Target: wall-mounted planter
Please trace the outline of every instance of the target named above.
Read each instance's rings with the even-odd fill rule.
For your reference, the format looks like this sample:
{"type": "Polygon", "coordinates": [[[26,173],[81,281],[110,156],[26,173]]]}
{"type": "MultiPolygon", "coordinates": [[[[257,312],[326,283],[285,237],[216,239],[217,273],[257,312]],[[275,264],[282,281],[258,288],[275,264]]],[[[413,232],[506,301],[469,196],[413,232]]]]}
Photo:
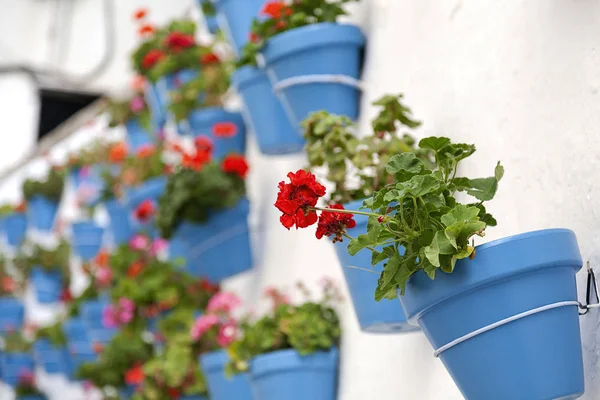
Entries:
{"type": "Polygon", "coordinates": [[[268,41],[263,53],[266,68],[277,92],[281,97],[288,112],[297,126],[312,112],[324,110],[333,114],[344,115],[352,119],[357,119],[359,112],[360,96],[361,92],[358,86],[361,64],[361,53],[366,40],[359,28],[355,26],[331,23],[318,23],[283,32],[275,36],[268,41]]]}
{"type": "Polygon", "coordinates": [[[246,134],[244,122],[240,113],[229,112],[221,108],[212,107],[194,111],[189,115],[188,120],[191,132],[194,137],[204,136],[209,138],[213,143],[213,158],[220,159],[231,153],[244,154],[246,147],[246,134]],[[228,124],[231,129],[226,132],[214,132],[215,125],[223,123],[228,124]]]}
{"type": "Polygon", "coordinates": [[[42,304],[51,304],[59,301],[61,292],[63,287],[62,284],[62,276],[60,272],[55,270],[51,271],[47,271],[40,267],[34,267],[31,272],[30,281],[33,285],[37,301],[42,304]]]}
{"type": "Polygon", "coordinates": [[[22,243],[25,238],[27,229],[27,217],[25,213],[14,213],[4,217],[3,222],[3,226],[7,241],[8,245],[13,246],[18,246],[22,243]]]}
{"type": "Polygon", "coordinates": [[[114,199],[104,203],[105,207],[110,219],[109,228],[113,244],[118,246],[129,241],[133,234],[128,211],[118,200],[114,199]]]}
{"type": "Polygon", "coordinates": [[[217,17],[221,28],[224,32],[237,55],[241,54],[241,50],[248,41],[251,26],[253,19],[259,15],[259,12],[266,0],[212,0],[217,12],[217,17]]]}
{"type": "Polygon", "coordinates": [[[91,346],[89,337],[86,325],[81,317],[73,317],[63,322],[63,330],[67,339],[69,346],[78,344],[79,343],[86,343],[91,346]]]}
{"type": "Polygon", "coordinates": [[[118,331],[118,329],[105,327],[102,322],[102,315],[104,310],[110,303],[107,297],[103,297],[98,299],[87,301],[81,304],[80,311],[81,318],[85,326],[88,336],[92,343],[107,344],[114,336],[118,331]]]}
{"type": "Polygon", "coordinates": [[[20,331],[23,323],[24,315],[24,305],[19,299],[12,297],[0,297],[0,333],[7,334],[14,331],[20,331]]]}
{"type": "Polygon", "coordinates": [[[163,101],[156,84],[147,82],[144,91],[144,96],[151,113],[152,119],[153,128],[157,131],[163,128],[166,122],[166,105],[163,101]]]}
{"type": "MultiPolygon", "coordinates": [[[[397,333],[415,330],[419,328],[409,324],[403,310],[399,307],[397,302],[385,299],[379,302],[375,301],[374,294],[378,283],[379,275],[383,268],[382,263],[372,268],[371,263],[371,253],[367,251],[362,251],[353,256],[349,255],[347,249],[348,241],[334,243],[337,256],[340,261],[355,312],[362,331],[374,333],[397,333]],[[374,271],[378,274],[367,272],[363,269],[374,271]]],[[[349,234],[354,237],[367,233],[368,216],[355,214],[356,227],[349,230],[349,234]]],[[[357,210],[362,206],[362,199],[344,205],[344,209],[357,210]]]]}
{"type": "Polygon", "coordinates": [[[419,324],[466,399],[575,399],[584,393],[584,380],[575,274],[581,267],[582,261],[575,235],[571,230],[552,229],[531,232],[494,241],[477,247],[474,260],[459,260],[452,274],[438,273],[433,281],[420,271],[411,278],[401,302],[411,323],[419,324]]]}
{"type": "Polygon", "coordinates": [[[75,254],[84,261],[89,261],[97,255],[102,246],[103,237],[104,233],[104,229],[93,222],[89,221],[79,222],[71,224],[72,234],[72,244],[75,254]]]}
{"type": "Polygon", "coordinates": [[[147,131],[137,119],[129,119],[125,124],[127,132],[126,141],[130,152],[136,153],[140,148],[146,146],[155,144],[154,133],[147,131]]]}
{"type": "Polygon", "coordinates": [[[28,353],[21,353],[3,352],[0,358],[0,369],[3,381],[10,386],[16,386],[19,380],[20,375],[26,372],[34,372],[35,363],[32,355],[28,353]]]}
{"type": "MultiPolygon", "coordinates": [[[[293,126],[274,92],[273,87],[264,70],[246,66],[237,70],[232,77],[232,83],[243,99],[244,109],[244,116],[247,126],[251,127],[257,139],[261,152],[267,155],[279,155],[299,152],[304,148],[305,140],[297,129],[293,126]]],[[[223,3],[239,3],[234,0],[224,0],[223,3]]]]}
{"type": "Polygon", "coordinates": [[[37,362],[44,370],[47,374],[61,374],[67,376],[69,373],[69,356],[66,347],[55,347],[48,339],[38,339],[33,346],[34,356],[37,362]]]}
{"type": "Polygon", "coordinates": [[[219,282],[224,279],[248,270],[252,267],[252,255],[247,218],[249,211],[249,203],[247,199],[243,199],[234,208],[223,211],[215,212],[206,223],[202,225],[198,224],[182,223],[177,230],[173,240],[180,243],[179,252],[171,252],[171,258],[184,257],[187,261],[186,268],[192,275],[205,278],[213,282],[219,282]]]}
{"type": "Polygon", "coordinates": [[[161,176],[146,181],[135,187],[130,188],[126,190],[125,195],[126,206],[128,211],[131,226],[134,232],[138,232],[144,230],[151,233],[155,232],[154,224],[142,223],[135,218],[133,214],[136,208],[145,200],[151,200],[157,206],[158,201],[164,192],[166,187],[166,176],[161,176]]]}
{"type": "Polygon", "coordinates": [[[28,222],[30,227],[42,232],[49,232],[53,229],[56,214],[58,209],[59,203],[41,196],[33,196],[28,202],[27,212],[28,222]]]}
{"type": "Polygon", "coordinates": [[[256,398],[262,400],[304,400],[308,399],[315,400],[336,400],[339,355],[337,348],[333,348],[327,352],[317,352],[303,357],[296,351],[291,349],[278,351],[258,356],[251,360],[250,367],[250,377],[256,398]]]}
{"type": "Polygon", "coordinates": [[[228,362],[229,358],[226,352],[222,350],[204,354],[199,357],[200,364],[206,378],[208,388],[211,400],[228,400],[232,399],[239,400],[253,400],[252,392],[248,375],[246,374],[239,374],[231,377],[227,377],[224,372],[225,366],[228,362]]]}
{"type": "MultiPolygon", "coordinates": [[[[163,77],[158,80],[157,85],[157,89],[163,105],[165,114],[169,118],[174,121],[174,118],[168,110],[171,102],[171,92],[177,90],[178,88],[196,78],[198,74],[198,70],[192,69],[184,69],[163,77]]],[[[181,122],[176,124],[177,130],[180,135],[184,135],[189,133],[187,123],[181,122]]]]}
{"type": "Polygon", "coordinates": [[[76,377],[76,373],[79,367],[84,363],[93,362],[97,361],[98,356],[93,349],[91,344],[88,340],[87,342],[69,343],[68,349],[70,357],[70,364],[69,379],[73,381],[80,381],[76,377]]]}

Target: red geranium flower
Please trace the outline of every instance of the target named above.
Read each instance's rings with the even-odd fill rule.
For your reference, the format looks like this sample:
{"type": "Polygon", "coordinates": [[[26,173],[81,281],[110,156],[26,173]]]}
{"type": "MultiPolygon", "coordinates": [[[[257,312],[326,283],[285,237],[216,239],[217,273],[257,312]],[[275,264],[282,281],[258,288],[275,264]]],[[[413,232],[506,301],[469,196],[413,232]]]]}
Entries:
{"type": "Polygon", "coordinates": [[[259,42],[260,41],[260,37],[255,33],[254,32],[250,32],[250,34],[249,38],[250,42],[255,43],[259,42]]]}
{"type": "Polygon", "coordinates": [[[156,149],[153,145],[142,145],[144,146],[140,147],[136,153],[136,157],[141,158],[146,158],[151,156],[155,153],[156,149]]]}
{"type": "Polygon", "coordinates": [[[141,204],[140,203],[134,212],[135,217],[140,221],[143,222],[147,221],[154,213],[155,212],[155,208],[153,202],[150,200],[144,200],[141,204]]]}
{"type": "Polygon", "coordinates": [[[153,25],[149,24],[142,24],[138,29],[138,35],[141,36],[151,35],[155,33],[156,32],[156,28],[153,25]]]}
{"type": "Polygon", "coordinates": [[[98,354],[102,352],[103,351],[103,347],[102,343],[97,342],[93,342],[93,344],[92,346],[95,353],[98,354]]]}
{"type": "Polygon", "coordinates": [[[180,397],[181,393],[179,389],[175,388],[167,388],[167,392],[169,396],[173,399],[177,399],[180,397]]]}
{"type": "Polygon", "coordinates": [[[290,16],[293,12],[290,7],[286,6],[283,2],[279,1],[272,1],[265,4],[261,12],[264,15],[268,16],[272,18],[278,18],[285,14],[290,16]]]}
{"type": "Polygon", "coordinates": [[[21,213],[25,212],[27,207],[27,203],[25,201],[21,201],[15,208],[15,212],[21,213]]]}
{"type": "MultiPolygon", "coordinates": [[[[356,226],[356,223],[353,218],[353,214],[340,213],[325,211],[323,211],[319,217],[316,235],[317,239],[320,239],[324,236],[330,236],[334,235],[333,242],[343,242],[343,233],[345,233],[346,228],[352,228],[356,226]]],[[[344,210],[343,206],[339,204],[335,204],[328,207],[328,208],[335,209],[344,210]]]]}
{"type": "Polygon", "coordinates": [[[144,374],[142,366],[143,365],[139,365],[139,364],[128,370],[125,374],[125,382],[129,385],[137,385],[142,383],[144,379],[144,374]]]}
{"type": "Polygon", "coordinates": [[[200,289],[207,292],[212,292],[217,293],[220,289],[219,285],[213,283],[205,279],[201,279],[199,282],[200,289]]]}
{"type": "Polygon", "coordinates": [[[197,149],[194,154],[190,154],[186,153],[183,155],[182,162],[182,166],[185,168],[192,169],[198,171],[202,169],[204,165],[210,161],[211,157],[210,152],[201,149],[197,149]]]}
{"type": "Polygon", "coordinates": [[[73,300],[72,294],[68,288],[63,288],[60,295],[60,301],[65,302],[69,302],[73,300]]]}
{"type": "Polygon", "coordinates": [[[290,180],[289,184],[282,181],[278,185],[279,191],[275,205],[283,214],[280,218],[282,225],[288,229],[296,225],[297,229],[307,227],[317,222],[317,213],[310,208],[316,206],[319,197],[324,196],[326,191],[324,186],[317,182],[315,175],[304,170],[299,170],[295,173],[290,172],[287,176],[290,180]]]}
{"type": "Polygon", "coordinates": [[[217,63],[220,61],[219,57],[215,54],[211,52],[212,53],[204,54],[201,58],[201,63],[204,64],[208,64],[217,63]]]}
{"type": "Polygon", "coordinates": [[[213,149],[213,143],[211,139],[207,136],[199,136],[195,138],[194,139],[194,144],[196,149],[199,150],[205,151],[209,153],[211,153],[213,149]]]}
{"type": "Polygon", "coordinates": [[[109,152],[109,162],[112,163],[118,163],[122,162],[125,158],[127,154],[127,145],[123,141],[112,146],[109,152]]]}
{"type": "Polygon", "coordinates": [[[7,276],[3,276],[1,280],[1,284],[3,292],[11,293],[15,290],[16,286],[15,282],[11,277],[7,276]]]}
{"type": "Polygon", "coordinates": [[[165,57],[165,53],[160,50],[156,49],[152,49],[154,50],[151,50],[143,57],[142,62],[142,67],[147,70],[148,69],[152,68],[154,65],[165,57]]]}
{"type": "Polygon", "coordinates": [[[234,123],[230,122],[221,122],[213,125],[212,130],[214,136],[219,137],[224,137],[229,138],[235,136],[237,133],[237,127],[234,123]]]}
{"type": "Polygon", "coordinates": [[[137,277],[142,271],[144,268],[144,263],[140,261],[136,261],[131,264],[128,268],[126,273],[128,277],[133,278],[137,277]]]}
{"type": "Polygon", "coordinates": [[[136,20],[140,20],[146,17],[148,13],[148,10],[145,8],[139,8],[134,12],[133,17],[136,20]]]}
{"type": "Polygon", "coordinates": [[[189,35],[179,32],[172,32],[166,37],[165,41],[165,45],[175,52],[194,46],[195,42],[195,38],[191,35],[189,35]]]}
{"type": "Polygon", "coordinates": [[[221,166],[222,170],[227,173],[233,173],[239,175],[243,179],[246,177],[249,167],[244,157],[240,155],[234,154],[228,154],[223,160],[221,166]]]}

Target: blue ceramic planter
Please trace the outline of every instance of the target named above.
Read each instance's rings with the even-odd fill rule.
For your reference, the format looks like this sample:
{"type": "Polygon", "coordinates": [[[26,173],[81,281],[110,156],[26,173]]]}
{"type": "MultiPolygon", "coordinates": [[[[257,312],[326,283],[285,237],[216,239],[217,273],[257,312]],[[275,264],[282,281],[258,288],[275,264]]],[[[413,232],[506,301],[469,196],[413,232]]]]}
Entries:
{"type": "Polygon", "coordinates": [[[41,232],[49,232],[52,230],[59,204],[57,202],[49,200],[42,196],[34,196],[28,200],[27,214],[29,226],[41,232]]]}
{"type": "Polygon", "coordinates": [[[34,267],[31,273],[30,280],[34,287],[37,301],[42,304],[47,304],[54,303],[59,301],[62,288],[62,276],[60,271],[46,271],[39,267],[34,267]]]}
{"type": "Polygon", "coordinates": [[[69,345],[70,365],[69,378],[74,381],[77,381],[76,373],[79,367],[84,363],[88,363],[97,361],[98,357],[94,351],[90,342],[86,340],[85,342],[71,343],[69,345]]]}
{"type": "Polygon", "coordinates": [[[51,374],[62,374],[66,376],[69,374],[69,356],[66,347],[56,347],[50,343],[50,341],[46,339],[40,339],[34,343],[33,348],[35,358],[38,364],[40,364],[46,373],[51,374]]]}
{"type": "Polygon", "coordinates": [[[13,331],[19,331],[23,323],[24,315],[24,305],[19,299],[12,297],[0,297],[0,333],[6,334],[13,331]]]}
{"type": "Polygon", "coordinates": [[[255,357],[250,364],[250,376],[256,398],[262,400],[304,400],[308,399],[315,400],[336,400],[339,353],[335,347],[327,352],[319,352],[306,356],[302,356],[296,351],[291,349],[273,352],[255,357]]]}
{"type": "Polygon", "coordinates": [[[127,136],[126,139],[129,151],[135,153],[141,148],[148,145],[153,145],[155,141],[152,133],[147,131],[140,123],[137,119],[130,119],[125,124],[127,132],[127,136]]]}
{"type": "Polygon", "coordinates": [[[160,95],[157,84],[153,84],[148,82],[144,89],[144,95],[146,103],[150,110],[152,118],[152,122],[154,130],[157,131],[163,128],[166,122],[166,104],[160,95]]]}
{"type": "Polygon", "coordinates": [[[127,209],[119,202],[114,199],[104,203],[110,220],[109,228],[112,238],[113,244],[118,245],[128,242],[131,237],[132,237],[133,233],[127,209]]]}
{"type": "Polygon", "coordinates": [[[212,107],[194,111],[189,115],[188,120],[191,132],[194,137],[204,136],[209,138],[213,143],[213,158],[220,159],[231,153],[244,154],[246,146],[246,135],[244,122],[241,114],[229,112],[221,108],[216,108],[212,107]],[[219,123],[233,123],[236,127],[237,132],[230,137],[215,136],[213,132],[213,126],[219,123]]]}
{"type": "Polygon", "coordinates": [[[81,304],[80,311],[81,318],[85,326],[89,339],[94,343],[107,344],[114,336],[118,331],[118,329],[105,327],[102,322],[102,318],[103,310],[110,304],[107,298],[103,298],[87,301],[81,304]]]}
{"type": "Polygon", "coordinates": [[[30,372],[33,373],[35,365],[32,355],[28,353],[18,353],[4,352],[0,358],[0,368],[2,375],[2,380],[7,384],[14,387],[18,382],[20,376],[24,373],[30,372]]]}
{"type": "Polygon", "coordinates": [[[126,204],[131,226],[134,232],[138,232],[144,230],[152,236],[155,236],[155,229],[152,223],[142,223],[135,218],[133,214],[136,208],[145,200],[151,200],[157,207],[159,198],[161,197],[165,190],[166,186],[166,177],[163,176],[151,179],[137,186],[126,190],[126,204]]]}
{"type": "Polygon", "coordinates": [[[225,351],[217,351],[201,355],[199,359],[200,364],[206,378],[209,392],[211,400],[227,400],[231,399],[242,400],[253,400],[252,392],[249,379],[247,374],[242,374],[236,375],[230,378],[226,377],[224,370],[225,366],[230,359],[225,351]]]}
{"type": "Polygon", "coordinates": [[[242,199],[235,208],[214,213],[208,221],[202,225],[198,224],[182,223],[177,230],[174,239],[176,251],[171,251],[171,260],[183,256],[187,261],[186,268],[192,275],[205,278],[213,282],[219,282],[224,279],[248,270],[252,267],[252,256],[247,219],[249,211],[249,203],[247,199],[242,199]]]}
{"type": "Polygon", "coordinates": [[[221,28],[224,32],[237,55],[241,55],[241,50],[248,41],[251,27],[253,19],[257,17],[266,0],[212,0],[217,10],[217,16],[221,28]]]}
{"type": "Polygon", "coordinates": [[[4,217],[3,222],[3,226],[6,237],[7,243],[11,246],[19,246],[25,238],[27,229],[27,217],[25,213],[14,213],[4,217]]]}
{"type": "Polygon", "coordinates": [[[63,323],[63,330],[67,338],[69,345],[81,343],[88,343],[89,346],[90,339],[86,325],[81,317],[74,317],[67,320],[63,323]]]}
{"type": "MultiPolygon", "coordinates": [[[[374,294],[378,284],[379,274],[383,269],[383,264],[371,267],[371,252],[365,250],[358,253],[354,256],[349,255],[347,249],[348,241],[334,243],[334,246],[346,280],[354,309],[362,331],[374,333],[394,333],[417,330],[418,328],[408,323],[403,310],[399,308],[396,302],[385,299],[379,302],[375,301],[374,294]],[[364,269],[376,271],[377,275],[363,270],[364,269]],[[362,269],[351,268],[357,267],[362,269]]],[[[368,216],[355,214],[356,227],[349,230],[349,234],[354,237],[367,233],[368,216]]],[[[362,205],[362,199],[343,205],[346,210],[358,210],[362,205]]]]}
{"type": "Polygon", "coordinates": [[[418,323],[435,350],[475,331],[516,315],[550,305],[557,307],[517,319],[477,335],[443,351],[439,356],[466,399],[575,399],[585,392],[575,274],[581,267],[582,261],[575,235],[571,230],[553,229],[526,233],[491,242],[477,247],[475,259],[458,261],[453,274],[437,273],[435,280],[431,280],[421,271],[410,279],[405,294],[400,300],[411,323],[418,323]]]}
{"type": "MultiPolygon", "coordinates": [[[[274,94],[272,85],[264,70],[245,66],[237,70],[232,77],[232,82],[236,89],[243,99],[244,107],[244,115],[247,125],[252,127],[262,153],[268,155],[277,155],[294,153],[302,150],[305,143],[304,139],[291,123],[278,98],[274,94]]],[[[223,3],[238,3],[234,0],[230,0],[223,3]]]]}
{"type": "Polygon", "coordinates": [[[72,229],[72,243],[75,254],[83,260],[88,261],[95,257],[98,253],[102,245],[104,229],[93,222],[89,221],[84,222],[73,223],[71,227],[72,229]]]}
{"type": "Polygon", "coordinates": [[[312,112],[324,110],[334,114],[347,116],[352,119],[357,119],[359,113],[360,91],[356,86],[338,82],[322,82],[326,76],[341,76],[355,80],[360,78],[361,51],[365,43],[365,37],[357,26],[328,23],[319,23],[310,25],[284,32],[275,36],[268,41],[263,53],[267,71],[293,120],[297,126],[312,112]],[[301,76],[303,81],[291,82],[285,87],[277,87],[285,80],[292,78],[299,79],[301,76]]]}

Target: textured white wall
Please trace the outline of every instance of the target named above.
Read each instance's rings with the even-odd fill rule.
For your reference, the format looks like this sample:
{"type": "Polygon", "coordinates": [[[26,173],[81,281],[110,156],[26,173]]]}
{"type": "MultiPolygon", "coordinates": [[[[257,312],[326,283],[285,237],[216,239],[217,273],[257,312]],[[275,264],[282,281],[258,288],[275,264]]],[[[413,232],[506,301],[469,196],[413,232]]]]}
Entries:
{"type": "MultiPolygon", "coordinates": [[[[403,92],[416,117],[425,121],[419,135],[445,135],[477,144],[479,150],[466,166],[475,174],[485,176],[491,172],[497,160],[502,160],[507,170],[497,198],[489,204],[500,225],[490,230],[487,240],[540,228],[561,227],[571,228],[577,233],[583,256],[597,267],[600,260],[600,213],[595,202],[600,200],[600,185],[593,179],[600,164],[600,112],[600,98],[597,92],[600,85],[600,3],[588,0],[538,1],[512,0],[501,2],[486,0],[468,0],[447,2],[396,0],[364,0],[355,17],[368,30],[369,40],[365,78],[367,84],[363,104],[362,132],[366,132],[374,110],[367,104],[384,93],[403,92]]],[[[340,400],[452,400],[462,398],[440,362],[432,356],[432,350],[423,335],[416,333],[392,336],[360,334],[351,307],[346,303],[342,311],[345,326],[340,393],[340,400]]],[[[260,247],[267,250],[260,257],[254,272],[231,280],[226,286],[239,290],[251,304],[258,299],[262,287],[269,285],[291,285],[299,279],[314,283],[324,274],[341,279],[341,271],[331,245],[325,241],[317,241],[312,230],[287,232],[278,222],[278,214],[273,205],[277,184],[287,172],[304,166],[303,156],[269,158],[259,157],[253,144],[249,153],[253,169],[250,178],[250,196],[253,202],[253,220],[260,247]]],[[[600,398],[600,382],[597,377],[600,352],[597,333],[600,326],[597,310],[581,318],[586,374],[586,400],[600,398]]],[[[583,298],[584,276],[580,275],[580,298],[583,298]]],[[[7,194],[0,186],[0,198],[7,194]]]]}

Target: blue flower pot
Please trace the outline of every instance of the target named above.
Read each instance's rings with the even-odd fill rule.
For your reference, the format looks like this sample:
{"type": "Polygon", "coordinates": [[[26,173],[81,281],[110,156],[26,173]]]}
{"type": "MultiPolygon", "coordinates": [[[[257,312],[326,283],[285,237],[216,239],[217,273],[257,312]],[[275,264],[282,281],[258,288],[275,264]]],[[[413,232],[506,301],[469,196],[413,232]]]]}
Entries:
{"type": "Polygon", "coordinates": [[[87,329],[86,325],[81,317],[73,317],[63,322],[63,330],[69,344],[87,343],[89,344],[90,340],[87,329]]]}
{"type": "Polygon", "coordinates": [[[152,123],[155,131],[157,131],[163,128],[166,122],[166,105],[160,95],[157,85],[152,83],[148,82],[144,89],[144,95],[146,103],[149,107],[152,119],[152,123]]]}
{"type": "Polygon", "coordinates": [[[490,242],[477,247],[474,260],[459,260],[452,275],[438,272],[433,281],[421,271],[411,278],[400,300],[411,323],[419,324],[466,399],[575,399],[584,393],[584,378],[575,274],[583,265],[575,235],[571,230],[551,229],[526,233],[490,242]],[[495,327],[490,325],[548,305],[552,307],[495,327]],[[484,328],[490,329],[469,338],[464,337],[484,328]],[[453,347],[451,342],[466,339],[453,347]]]}
{"type": "Polygon", "coordinates": [[[360,76],[361,52],[366,39],[357,26],[329,23],[318,23],[290,30],[277,35],[269,40],[263,52],[267,71],[293,120],[297,126],[313,112],[323,110],[333,114],[343,115],[356,120],[359,113],[360,91],[356,86],[338,82],[324,82],[317,77],[325,78],[327,75],[342,76],[352,80],[358,80],[360,76]],[[302,76],[305,81],[291,82],[285,87],[278,87],[283,81],[291,78],[300,79],[302,76]]]}
{"type": "Polygon", "coordinates": [[[138,119],[129,119],[125,124],[127,132],[127,136],[126,139],[129,151],[135,153],[141,148],[148,145],[153,145],[155,142],[153,135],[153,133],[147,131],[141,124],[138,119]]]}
{"type": "MultiPolygon", "coordinates": [[[[347,249],[348,241],[334,243],[334,246],[346,280],[355,313],[362,331],[374,333],[394,333],[418,330],[418,328],[408,323],[403,310],[399,308],[396,302],[385,299],[379,302],[375,301],[374,294],[378,284],[379,274],[383,269],[383,262],[374,267],[371,266],[371,252],[365,250],[358,253],[354,256],[349,255],[347,249]],[[376,272],[377,274],[366,271],[364,269],[376,272]]],[[[355,214],[356,227],[349,230],[349,234],[354,237],[367,233],[368,216],[355,214]]],[[[362,199],[343,205],[346,210],[358,210],[362,205],[362,199]]]]}
{"type": "Polygon", "coordinates": [[[0,369],[2,373],[2,380],[7,384],[14,387],[18,383],[20,375],[27,372],[34,372],[35,363],[31,354],[27,353],[19,353],[3,352],[0,358],[0,369]]]}
{"type": "Polygon", "coordinates": [[[113,244],[118,245],[128,242],[132,236],[133,232],[130,221],[129,213],[125,207],[120,202],[115,199],[103,203],[105,206],[110,219],[109,230],[111,234],[113,244]]]}
{"type": "Polygon", "coordinates": [[[247,219],[249,211],[249,203],[247,199],[243,199],[234,208],[223,211],[215,212],[206,223],[202,225],[198,224],[182,223],[177,230],[174,239],[180,245],[179,252],[171,253],[171,259],[176,259],[181,255],[188,261],[186,267],[189,273],[197,277],[202,277],[214,282],[219,282],[224,279],[248,270],[252,267],[252,256],[247,219]]]}
{"type": "Polygon", "coordinates": [[[225,375],[224,370],[225,366],[229,360],[227,353],[222,350],[204,354],[199,357],[199,361],[202,369],[205,375],[211,400],[227,400],[231,399],[242,400],[253,400],[252,392],[249,379],[247,374],[239,374],[229,378],[225,375]]]}
{"type": "Polygon", "coordinates": [[[241,50],[248,41],[253,19],[257,17],[266,0],[212,0],[217,10],[217,17],[219,20],[219,24],[224,32],[237,55],[241,55],[241,50]]]}
{"type": "MultiPolygon", "coordinates": [[[[268,155],[279,155],[299,152],[304,148],[305,140],[296,128],[292,125],[279,100],[274,93],[272,85],[264,70],[246,66],[237,70],[232,77],[232,82],[236,89],[243,99],[245,120],[248,126],[252,127],[262,153],[268,155]]],[[[237,1],[231,0],[223,3],[236,3],[237,1]]]]}
{"type": "Polygon", "coordinates": [[[135,394],[136,386],[134,385],[126,385],[126,386],[120,389],[119,393],[121,398],[124,399],[129,399],[135,394]]]}
{"type": "Polygon", "coordinates": [[[14,213],[5,216],[3,220],[3,226],[6,237],[7,243],[11,246],[19,246],[25,238],[27,229],[27,217],[25,213],[14,213]]]}
{"type": "Polygon", "coordinates": [[[40,364],[46,373],[51,374],[61,374],[67,376],[69,373],[69,356],[66,347],[55,347],[48,339],[40,339],[34,343],[33,348],[35,358],[38,364],[40,364]]]}
{"type": "Polygon", "coordinates": [[[59,206],[58,202],[49,200],[42,196],[34,196],[28,200],[27,214],[29,225],[36,230],[43,232],[49,232],[53,229],[56,214],[59,206]]]}
{"type": "Polygon", "coordinates": [[[70,369],[69,374],[69,379],[73,381],[78,381],[78,378],[76,378],[76,373],[79,368],[83,363],[97,362],[98,356],[94,351],[90,342],[88,341],[84,341],[82,342],[74,343],[70,343],[68,349],[70,357],[70,361],[69,365],[70,369]]]}
{"type": "Polygon", "coordinates": [[[0,297],[0,333],[7,334],[14,331],[20,331],[23,323],[24,315],[24,305],[19,299],[12,297],[0,297]]]}
{"type": "Polygon", "coordinates": [[[46,271],[40,267],[34,267],[32,270],[30,280],[34,287],[37,301],[42,304],[47,304],[54,303],[59,301],[62,288],[62,276],[60,271],[46,271]]]}
{"type": "Polygon", "coordinates": [[[195,137],[202,136],[208,137],[213,143],[213,158],[220,159],[231,153],[244,154],[246,147],[246,135],[244,122],[240,113],[235,113],[229,112],[221,108],[212,107],[193,111],[189,116],[188,120],[192,135],[195,137]],[[213,129],[214,124],[228,122],[235,124],[237,131],[232,137],[219,137],[214,135],[213,129]]]}
{"type": "Polygon", "coordinates": [[[151,236],[155,236],[155,229],[151,218],[150,222],[142,223],[135,218],[133,214],[136,208],[145,200],[150,200],[154,202],[155,207],[157,207],[159,198],[161,197],[165,190],[167,181],[165,176],[155,178],[151,179],[135,187],[127,189],[125,194],[126,200],[126,205],[131,226],[134,232],[138,232],[144,230],[151,236]]]}
{"type": "Polygon", "coordinates": [[[87,331],[87,335],[92,342],[93,343],[99,343],[105,345],[115,336],[119,329],[105,327],[102,322],[102,315],[104,310],[110,303],[107,297],[103,297],[96,300],[87,301],[81,304],[80,309],[80,314],[87,331]]]}
{"type": "Polygon", "coordinates": [[[250,376],[256,398],[262,400],[304,400],[308,399],[315,400],[335,400],[337,391],[338,364],[339,356],[337,348],[333,348],[326,352],[318,352],[302,357],[297,351],[292,349],[277,351],[258,356],[250,361],[250,376]]]}
{"type": "Polygon", "coordinates": [[[103,239],[104,229],[93,222],[89,221],[73,223],[71,227],[72,231],[72,243],[75,254],[83,260],[88,261],[92,259],[97,255],[101,248],[103,239]]]}

